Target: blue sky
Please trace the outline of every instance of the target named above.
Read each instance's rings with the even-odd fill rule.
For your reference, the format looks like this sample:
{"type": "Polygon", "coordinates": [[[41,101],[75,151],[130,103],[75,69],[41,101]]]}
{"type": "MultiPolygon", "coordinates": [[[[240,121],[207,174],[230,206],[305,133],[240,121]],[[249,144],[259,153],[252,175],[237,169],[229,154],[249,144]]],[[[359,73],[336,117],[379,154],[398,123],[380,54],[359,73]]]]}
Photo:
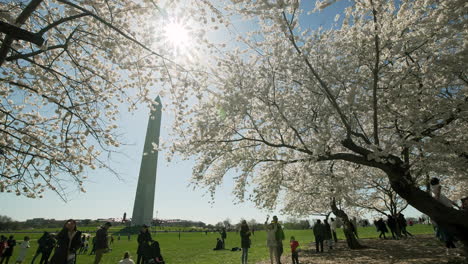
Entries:
{"type": "MultiPolygon", "coordinates": [[[[65,204],[55,193],[47,192],[45,198],[35,200],[8,194],[0,194],[1,198],[0,214],[9,216],[16,220],[24,220],[37,217],[61,219],[74,218],[78,219],[91,218],[121,217],[125,211],[130,218],[132,213],[135,194],[149,111],[144,106],[132,113],[121,112],[120,129],[127,145],[119,150],[126,155],[116,155],[111,163],[112,167],[120,173],[121,179],[103,170],[90,171],[89,180],[85,186],[87,193],[72,192],[69,196],[69,201],[65,204]]],[[[175,218],[197,220],[213,224],[228,218],[234,223],[238,222],[241,218],[264,221],[266,215],[276,213],[256,209],[252,203],[234,204],[234,197],[231,193],[233,184],[232,179],[226,178],[224,184],[218,188],[215,198],[215,203],[211,204],[209,195],[205,195],[205,191],[200,189],[195,190],[188,186],[192,168],[193,161],[179,161],[175,160],[170,163],[166,161],[164,152],[159,154],[154,215],[164,219],[175,218]]],[[[333,23],[336,14],[341,12],[350,2],[340,1],[320,13],[305,17],[302,22],[313,28],[321,26],[328,27],[333,23]]],[[[172,119],[167,112],[163,112],[162,128],[161,135],[164,141],[170,141],[169,133],[172,119]]],[[[419,215],[413,208],[406,215],[419,215]]],[[[305,1],[309,10],[315,1],[305,1]]],[[[245,27],[244,22],[241,27],[245,27]]]]}

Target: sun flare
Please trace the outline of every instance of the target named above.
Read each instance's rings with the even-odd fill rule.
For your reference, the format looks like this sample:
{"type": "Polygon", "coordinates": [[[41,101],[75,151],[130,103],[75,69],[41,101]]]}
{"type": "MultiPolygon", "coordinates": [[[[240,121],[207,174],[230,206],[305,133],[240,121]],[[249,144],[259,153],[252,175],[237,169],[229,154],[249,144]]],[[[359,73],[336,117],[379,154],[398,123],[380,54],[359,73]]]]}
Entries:
{"type": "Polygon", "coordinates": [[[165,26],[165,36],[170,43],[172,45],[177,49],[181,49],[185,48],[190,40],[189,33],[188,29],[182,24],[180,23],[175,22],[171,22],[165,26]]]}

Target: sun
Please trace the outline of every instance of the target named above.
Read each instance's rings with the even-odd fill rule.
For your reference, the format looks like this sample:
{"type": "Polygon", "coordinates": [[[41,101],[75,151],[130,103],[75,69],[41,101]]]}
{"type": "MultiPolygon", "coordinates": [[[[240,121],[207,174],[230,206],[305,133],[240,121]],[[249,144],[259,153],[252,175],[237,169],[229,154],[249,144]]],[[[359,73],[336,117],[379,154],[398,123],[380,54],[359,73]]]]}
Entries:
{"type": "Polygon", "coordinates": [[[181,23],[176,22],[172,22],[168,23],[165,27],[164,33],[165,37],[172,46],[180,52],[182,52],[187,48],[190,41],[189,31],[185,25],[181,23]]]}

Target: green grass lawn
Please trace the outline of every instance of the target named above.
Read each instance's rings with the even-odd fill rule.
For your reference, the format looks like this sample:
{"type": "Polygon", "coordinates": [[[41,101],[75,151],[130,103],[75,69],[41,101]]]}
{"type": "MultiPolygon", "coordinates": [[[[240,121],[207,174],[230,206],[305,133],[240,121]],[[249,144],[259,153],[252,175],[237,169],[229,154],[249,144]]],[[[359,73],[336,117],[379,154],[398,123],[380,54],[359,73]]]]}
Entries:
{"type": "MultiPolygon", "coordinates": [[[[212,251],[216,243],[216,238],[221,236],[217,233],[208,233],[208,235],[202,232],[181,233],[181,239],[179,240],[177,231],[176,233],[159,232],[151,236],[160,243],[162,253],[167,263],[172,264],[182,263],[187,264],[223,264],[240,263],[241,252],[232,252],[228,250],[218,251],[212,251]]],[[[105,254],[101,263],[104,264],[116,264],[122,258],[124,251],[129,251],[135,260],[136,258],[137,241],[136,241],[137,235],[132,235],[129,242],[126,236],[121,236],[120,242],[114,235],[115,241],[111,246],[112,252],[105,254]]],[[[256,231],[254,236],[251,236],[252,241],[252,245],[249,251],[249,262],[254,263],[268,258],[268,250],[266,247],[266,235],[265,231],[256,231]]],[[[311,230],[285,230],[286,239],[284,242],[285,254],[289,254],[289,240],[290,236],[295,236],[302,248],[306,248],[313,240],[313,234],[311,230]]],[[[16,240],[20,242],[25,235],[31,236],[32,242],[25,263],[30,263],[32,256],[36,250],[37,246],[37,239],[43,234],[37,233],[31,234],[25,233],[20,234],[14,234],[16,240]]],[[[407,228],[413,234],[429,234],[433,233],[432,225],[417,225],[407,228]]],[[[234,232],[229,232],[226,242],[226,248],[240,247],[240,237],[238,233],[234,232]]],[[[358,234],[360,238],[376,238],[379,234],[375,231],[375,227],[358,228],[358,234]]],[[[78,255],[77,264],[89,264],[93,263],[94,256],[84,255],[78,255]]],[[[19,250],[15,249],[13,256],[9,262],[13,264],[19,250]]],[[[343,231],[340,228],[337,233],[339,239],[344,239],[343,231]]],[[[2,235],[9,236],[8,232],[2,235]]]]}

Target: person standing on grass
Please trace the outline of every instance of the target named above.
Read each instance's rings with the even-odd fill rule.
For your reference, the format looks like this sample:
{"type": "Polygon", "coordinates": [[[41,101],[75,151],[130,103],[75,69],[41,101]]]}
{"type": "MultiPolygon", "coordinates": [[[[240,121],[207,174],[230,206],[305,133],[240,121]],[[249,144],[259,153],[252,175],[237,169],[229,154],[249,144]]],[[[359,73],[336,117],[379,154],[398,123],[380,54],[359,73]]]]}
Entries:
{"type": "Polygon", "coordinates": [[[148,250],[150,246],[149,244],[152,240],[151,234],[150,234],[149,230],[149,226],[145,225],[143,225],[138,237],[137,242],[138,240],[137,259],[137,264],[141,264],[146,262],[146,260],[145,255],[148,250]]]}
{"type": "Polygon", "coordinates": [[[225,249],[225,240],[227,239],[227,235],[226,230],[225,228],[222,228],[222,232],[220,232],[223,245],[223,249],[225,249]]]}
{"type": "Polygon", "coordinates": [[[296,241],[294,236],[291,236],[290,240],[291,254],[292,260],[292,264],[299,264],[298,252],[300,250],[298,249],[299,245],[298,241],[296,241]]]}
{"type": "Polygon", "coordinates": [[[333,242],[332,237],[331,228],[326,218],[324,221],[325,232],[324,241],[325,241],[327,245],[329,250],[332,250],[333,248],[333,242]]]}
{"type": "Polygon", "coordinates": [[[2,235],[0,235],[0,258],[4,257],[3,256],[4,251],[5,251],[8,246],[7,241],[7,237],[6,237],[2,235]]]}
{"type": "Polygon", "coordinates": [[[77,251],[81,245],[81,232],[77,230],[76,221],[72,219],[67,220],[62,229],[56,236],[57,244],[54,254],[51,259],[49,263],[52,264],[76,264],[76,255],[77,251]]]}
{"type": "Polygon", "coordinates": [[[109,251],[108,234],[108,229],[113,225],[109,222],[106,222],[96,233],[96,244],[94,264],[99,264],[101,260],[103,255],[109,251]]]}
{"type": "Polygon", "coordinates": [[[26,257],[27,252],[30,247],[30,242],[29,244],[30,238],[27,236],[25,236],[24,239],[24,241],[20,243],[19,248],[19,253],[15,263],[17,264],[21,264],[24,260],[26,257]]]}
{"type": "Polygon", "coordinates": [[[89,255],[91,255],[95,254],[96,248],[96,237],[95,235],[92,239],[92,247],[91,251],[89,255]]]}
{"type": "Polygon", "coordinates": [[[45,240],[41,257],[39,264],[48,264],[49,258],[55,246],[55,240],[53,236],[49,232],[45,240]]]}
{"type": "Polygon", "coordinates": [[[35,260],[38,256],[43,254],[44,248],[44,244],[46,240],[46,239],[49,235],[49,233],[45,231],[42,236],[38,239],[37,244],[38,242],[38,247],[34,256],[31,262],[31,264],[33,264],[35,260]]]}
{"type": "Polygon", "coordinates": [[[337,222],[333,219],[335,218],[330,218],[331,220],[330,226],[334,242],[337,243],[338,241],[336,232],[337,226],[337,222]]]}
{"type": "Polygon", "coordinates": [[[317,251],[318,253],[320,248],[320,252],[323,252],[323,245],[326,229],[325,231],[325,226],[322,224],[320,219],[318,219],[315,224],[313,228],[313,231],[315,239],[316,249],[316,253],[317,251]]]}
{"type": "Polygon", "coordinates": [[[385,232],[386,234],[388,231],[387,227],[386,227],[385,223],[381,217],[376,223],[375,221],[376,228],[378,232],[380,232],[379,238],[382,238],[383,235],[383,239],[387,239],[386,238],[385,232]]]}
{"type": "Polygon", "coordinates": [[[399,239],[399,236],[397,230],[397,222],[393,216],[392,215],[388,215],[387,218],[387,224],[390,230],[393,239],[399,239]]]}
{"type": "Polygon", "coordinates": [[[250,248],[251,242],[250,237],[251,233],[247,224],[246,220],[243,220],[241,223],[240,233],[241,241],[242,254],[241,259],[241,263],[243,264],[247,264],[248,262],[248,249],[250,248]]]}
{"type": "Polygon", "coordinates": [[[276,242],[277,242],[278,260],[279,264],[281,264],[281,258],[283,251],[283,242],[282,242],[285,238],[285,236],[282,228],[278,220],[277,216],[273,216],[273,220],[272,222],[276,225],[277,225],[275,236],[276,242]]]}
{"type": "Polygon", "coordinates": [[[271,264],[279,264],[280,262],[277,249],[278,247],[277,243],[276,234],[278,226],[272,222],[273,223],[268,223],[269,217],[270,216],[268,216],[265,222],[265,229],[267,233],[267,246],[269,249],[270,260],[271,264]]]}
{"type": "Polygon", "coordinates": [[[16,241],[13,236],[10,236],[8,240],[4,243],[6,243],[5,248],[3,252],[3,255],[2,253],[0,259],[0,264],[9,264],[9,260],[13,253],[14,248],[16,245],[16,241]]]}
{"type": "Polygon", "coordinates": [[[413,235],[407,231],[407,221],[403,214],[402,213],[398,213],[397,218],[397,222],[400,228],[402,235],[406,235],[404,236],[406,237],[410,236],[413,237],[413,235]]]}

